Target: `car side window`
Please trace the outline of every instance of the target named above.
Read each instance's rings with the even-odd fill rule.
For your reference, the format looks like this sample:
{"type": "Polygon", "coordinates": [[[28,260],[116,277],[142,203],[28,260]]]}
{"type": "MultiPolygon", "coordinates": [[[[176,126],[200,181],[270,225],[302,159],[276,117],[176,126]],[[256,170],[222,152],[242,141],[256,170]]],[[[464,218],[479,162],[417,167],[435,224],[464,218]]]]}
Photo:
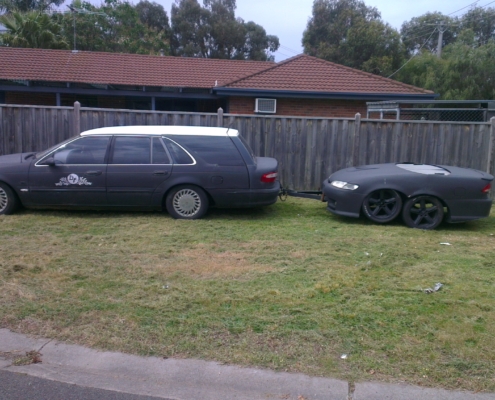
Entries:
{"type": "Polygon", "coordinates": [[[57,164],[68,164],[72,165],[81,164],[83,165],[88,164],[104,164],[108,145],[110,138],[109,136],[100,136],[96,137],[84,137],[73,141],[63,146],[55,151],[52,156],[57,164]]]}
{"type": "Polygon", "coordinates": [[[149,137],[139,137],[117,136],[115,138],[113,151],[112,164],[150,164],[151,158],[151,142],[149,137]]]}
{"type": "Polygon", "coordinates": [[[160,138],[153,138],[152,141],[152,163],[155,164],[171,164],[171,161],[168,155],[160,138]]]}
{"type": "Polygon", "coordinates": [[[173,141],[169,139],[164,138],[164,141],[168,149],[174,160],[175,164],[194,164],[195,162],[187,152],[181,147],[173,141]]]}
{"type": "Polygon", "coordinates": [[[221,166],[243,166],[245,165],[241,155],[235,145],[229,137],[209,136],[198,136],[178,135],[173,137],[177,142],[191,153],[196,159],[203,159],[206,163],[221,166]]]}

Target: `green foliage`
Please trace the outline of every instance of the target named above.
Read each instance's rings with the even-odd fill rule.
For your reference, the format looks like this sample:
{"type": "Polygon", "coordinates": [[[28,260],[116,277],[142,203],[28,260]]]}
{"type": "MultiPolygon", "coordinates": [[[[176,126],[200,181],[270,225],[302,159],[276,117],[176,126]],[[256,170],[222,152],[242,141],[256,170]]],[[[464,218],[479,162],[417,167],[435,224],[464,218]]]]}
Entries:
{"type": "Polygon", "coordinates": [[[438,36],[434,34],[426,43],[422,51],[418,54],[397,74],[396,78],[406,83],[432,90],[440,94],[440,98],[446,100],[471,100],[481,99],[488,100],[495,99],[495,65],[493,61],[495,54],[495,9],[473,8],[459,19],[453,20],[439,13],[427,14],[413,19],[408,23],[404,23],[402,29],[403,40],[412,56],[418,51],[425,39],[424,34],[431,34],[431,30],[435,28],[435,24],[442,23],[444,27],[448,27],[443,36],[443,49],[441,59],[432,54],[436,52],[438,36]],[[424,35],[419,39],[420,31],[424,35]]]}
{"type": "Polygon", "coordinates": [[[162,31],[168,32],[170,28],[169,24],[169,20],[167,14],[162,5],[155,2],[150,2],[147,0],[141,0],[135,7],[139,17],[139,20],[150,28],[154,29],[159,32],[162,31]]]}
{"type": "Polygon", "coordinates": [[[458,29],[455,25],[456,19],[444,15],[438,12],[428,13],[421,16],[412,18],[409,22],[403,22],[401,29],[401,34],[403,42],[411,56],[422,48],[429,50],[431,52],[436,52],[438,41],[438,33],[434,31],[439,27],[443,29],[447,28],[444,33],[443,38],[443,47],[455,41],[458,29]]]}
{"type": "Polygon", "coordinates": [[[75,21],[76,43],[75,47],[79,50],[117,52],[144,54],[158,54],[162,48],[167,55],[169,51],[168,38],[168,30],[166,25],[162,25],[159,30],[156,24],[165,22],[166,13],[163,11],[160,18],[155,21],[147,19],[148,13],[143,9],[150,8],[147,4],[139,8],[126,1],[116,0],[106,0],[101,6],[97,7],[88,2],[82,2],[74,1],[71,6],[75,12],[58,17],[72,48],[74,45],[74,23],[75,21]]]}
{"type": "Polygon", "coordinates": [[[313,16],[309,21],[302,40],[305,53],[334,62],[382,75],[388,75],[400,66],[403,59],[403,49],[398,32],[389,25],[383,22],[377,9],[366,6],[364,2],[359,0],[315,0],[313,6],[313,16]]]}
{"type": "Polygon", "coordinates": [[[0,0],[0,12],[11,13],[17,11],[17,12],[40,11],[44,11],[48,9],[52,6],[58,6],[64,2],[64,0],[0,0]]]}
{"type": "Polygon", "coordinates": [[[495,39],[495,8],[489,8],[487,9],[479,7],[475,7],[465,14],[460,21],[461,29],[462,30],[470,29],[474,34],[477,45],[484,45],[491,39],[495,39]]]}
{"type": "Polygon", "coordinates": [[[235,0],[204,0],[204,7],[200,5],[197,0],[181,0],[172,5],[171,15],[172,29],[171,46],[173,55],[182,56],[210,58],[265,60],[273,59],[272,53],[278,49],[279,43],[277,36],[267,35],[263,27],[250,21],[246,23],[240,18],[236,18],[235,13],[236,4],[235,0]]]}
{"type": "Polygon", "coordinates": [[[61,27],[49,15],[37,12],[22,13],[18,12],[14,12],[11,14],[0,16],[0,22],[7,28],[7,32],[0,36],[0,42],[3,46],[31,48],[60,49],[67,49],[68,45],[61,33],[61,27]]]}
{"type": "MultiPolygon", "coordinates": [[[[450,45],[445,48],[441,58],[426,51],[412,59],[397,75],[397,79],[410,84],[426,88],[440,94],[443,100],[495,99],[495,88],[494,84],[495,68],[493,61],[495,57],[495,41],[491,40],[485,45],[477,47],[466,43],[469,31],[464,31],[460,38],[465,38],[464,41],[459,39],[456,43],[450,45]]],[[[475,36],[471,32],[471,37],[475,36]]]]}

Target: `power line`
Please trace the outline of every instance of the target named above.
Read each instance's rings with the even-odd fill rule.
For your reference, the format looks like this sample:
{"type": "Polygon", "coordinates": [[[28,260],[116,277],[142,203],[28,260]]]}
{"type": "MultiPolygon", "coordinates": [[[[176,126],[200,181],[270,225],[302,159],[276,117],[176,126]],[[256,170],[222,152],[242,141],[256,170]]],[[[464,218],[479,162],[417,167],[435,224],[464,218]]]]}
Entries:
{"type": "Polygon", "coordinates": [[[298,54],[300,54],[300,51],[295,50],[286,46],[280,45],[279,47],[287,51],[289,51],[297,55],[298,54]]]}
{"type": "MultiPolygon", "coordinates": [[[[398,72],[414,58],[417,55],[415,54],[405,63],[397,70],[389,76],[386,78],[390,78],[398,72]]],[[[425,41],[418,51],[419,52],[425,45],[429,40],[433,34],[437,30],[434,30],[431,34],[429,38],[425,41]]]]}
{"type": "Polygon", "coordinates": [[[449,14],[446,15],[449,16],[456,13],[460,11],[476,4],[479,3],[480,0],[478,0],[460,9],[449,14]]]}

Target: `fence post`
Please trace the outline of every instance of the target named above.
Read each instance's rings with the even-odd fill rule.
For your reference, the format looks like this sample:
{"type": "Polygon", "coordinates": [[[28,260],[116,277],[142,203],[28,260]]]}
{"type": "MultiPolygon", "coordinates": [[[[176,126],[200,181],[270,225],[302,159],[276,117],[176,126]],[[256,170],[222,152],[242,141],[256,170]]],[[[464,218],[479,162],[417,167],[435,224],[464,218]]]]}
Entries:
{"type": "Polygon", "coordinates": [[[359,158],[360,158],[360,146],[361,136],[360,138],[361,114],[356,112],[355,119],[354,133],[353,164],[354,166],[362,164],[362,163],[359,158]]]}
{"type": "Polygon", "coordinates": [[[495,161],[494,163],[495,155],[495,142],[494,144],[495,138],[495,117],[490,118],[490,127],[489,144],[488,153],[487,172],[491,174],[495,174],[495,161]]]}
{"type": "Polygon", "coordinates": [[[74,104],[74,133],[73,131],[74,136],[79,134],[81,131],[80,111],[80,104],[77,100],[74,104]]]}
{"type": "Polygon", "coordinates": [[[217,112],[217,127],[223,127],[223,109],[220,107],[217,112]]]}

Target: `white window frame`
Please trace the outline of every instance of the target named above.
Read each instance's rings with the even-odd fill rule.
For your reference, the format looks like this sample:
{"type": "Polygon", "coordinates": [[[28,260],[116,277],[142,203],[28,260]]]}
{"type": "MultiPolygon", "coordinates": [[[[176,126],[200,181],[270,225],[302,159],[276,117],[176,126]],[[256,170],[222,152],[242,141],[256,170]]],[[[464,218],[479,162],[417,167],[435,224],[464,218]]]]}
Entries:
{"type": "Polygon", "coordinates": [[[276,104],[277,100],[276,99],[264,98],[256,98],[255,105],[255,113],[274,114],[276,113],[276,104]],[[272,102],[273,106],[273,109],[271,110],[264,110],[266,109],[260,110],[259,103],[261,102],[272,102]]]}

